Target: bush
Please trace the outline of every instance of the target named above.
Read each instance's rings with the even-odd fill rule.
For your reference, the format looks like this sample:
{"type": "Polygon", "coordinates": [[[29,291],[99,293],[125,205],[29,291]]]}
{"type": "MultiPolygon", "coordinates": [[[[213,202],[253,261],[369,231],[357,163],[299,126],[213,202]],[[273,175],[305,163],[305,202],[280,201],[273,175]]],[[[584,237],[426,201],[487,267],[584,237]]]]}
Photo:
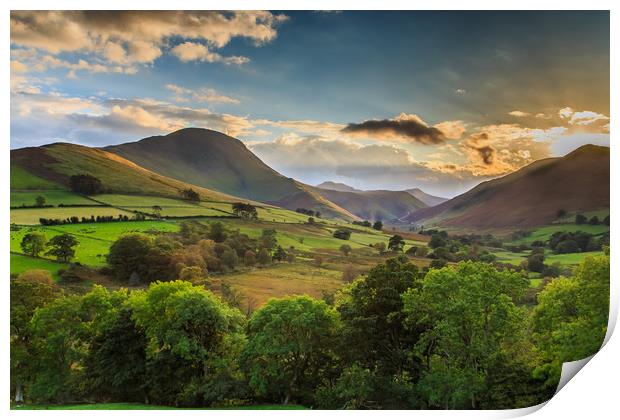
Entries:
{"type": "Polygon", "coordinates": [[[338,229],[334,231],[333,236],[335,238],[345,240],[349,240],[351,235],[351,231],[347,229],[338,229]]]}

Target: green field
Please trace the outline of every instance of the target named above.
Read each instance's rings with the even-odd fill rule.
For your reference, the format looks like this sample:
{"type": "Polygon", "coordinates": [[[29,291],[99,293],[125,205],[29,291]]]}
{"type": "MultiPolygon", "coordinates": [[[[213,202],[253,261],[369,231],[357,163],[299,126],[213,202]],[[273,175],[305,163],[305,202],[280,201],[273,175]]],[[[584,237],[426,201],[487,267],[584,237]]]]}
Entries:
{"type": "MultiPolygon", "coordinates": [[[[583,261],[587,256],[593,256],[602,255],[603,251],[595,251],[579,253],[561,254],[554,254],[547,250],[545,257],[545,264],[549,265],[558,262],[564,265],[573,266],[577,265],[583,261]]],[[[500,262],[509,263],[514,265],[518,265],[529,256],[529,250],[522,253],[506,251],[498,251],[492,253],[497,256],[500,262]]]]}
{"type": "Polygon", "coordinates": [[[55,183],[36,176],[30,173],[18,165],[10,165],[10,186],[11,190],[61,190],[66,188],[55,183]]]}
{"type": "Polygon", "coordinates": [[[535,241],[547,241],[554,232],[575,232],[580,231],[593,234],[595,235],[604,233],[609,231],[611,227],[604,225],[595,225],[583,224],[579,225],[570,223],[565,224],[555,224],[546,226],[533,230],[530,235],[519,239],[508,242],[507,243],[518,245],[519,244],[530,244],[535,241]]]}
{"type": "Polygon", "coordinates": [[[40,225],[39,218],[56,219],[65,219],[73,216],[90,218],[92,216],[117,216],[121,214],[132,217],[133,213],[128,212],[111,207],[96,206],[92,207],[42,208],[14,209],[10,209],[10,221],[12,224],[25,225],[40,225]]]}
{"type": "MultiPolygon", "coordinates": [[[[108,252],[110,245],[119,237],[125,234],[140,232],[168,232],[178,230],[178,224],[161,221],[139,221],[135,222],[119,222],[84,224],[75,224],[52,226],[24,227],[17,231],[10,231],[10,248],[12,252],[21,252],[20,244],[21,240],[26,233],[33,231],[43,232],[48,239],[63,233],[69,233],[75,236],[79,242],[76,251],[75,261],[89,266],[98,267],[105,265],[105,256],[108,252]]],[[[22,269],[36,268],[23,265],[22,269]]]]}
{"type": "Polygon", "coordinates": [[[18,274],[24,271],[34,269],[40,269],[49,271],[54,279],[55,280],[59,280],[58,270],[68,267],[65,264],[42,258],[35,258],[20,254],[11,252],[10,257],[10,270],[11,274],[18,274]]]}
{"type": "MultiPolygon", "coordinates": [[[[134,403],[95,403],[93,404],[55,405],[12,405],[10,410],[178,410],[182,408],[134,403]]],[[[217,407],[203,408],[211,410],[303,410],[307,408],[299,405],[249,405],[247,406],[235,406],[217,407]]],[[[201,410],[201,408],[197,408],[194,410],[201,410]]]]}
{"type": "MultiPolygon", "coordinates": [[[[83,196],[66,191],[55,191],[51,190],[41,191],[31,191],[11,191],[10,206],[30,205],[34,205],[37,197],[42,195],[46,200],[46,204],[49,205],[58,206],[59,204],[74,205],[76,204],[97,205],[97,203],[83,196]]],[[[69,213],[71,209],[66,209],[69,213]]]]}

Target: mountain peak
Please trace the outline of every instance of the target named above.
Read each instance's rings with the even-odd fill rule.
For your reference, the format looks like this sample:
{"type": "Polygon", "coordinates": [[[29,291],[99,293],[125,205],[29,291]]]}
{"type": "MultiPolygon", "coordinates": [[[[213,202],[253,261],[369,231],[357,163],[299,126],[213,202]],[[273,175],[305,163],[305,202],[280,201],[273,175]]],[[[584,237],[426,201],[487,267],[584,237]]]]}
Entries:
{"type": "Polygon", "coordinates": [[[318,188],[331,190],[343,192],[360,192],[362,191],[343,183],[331,181],[326,181],[316,186],[318,188]]]}

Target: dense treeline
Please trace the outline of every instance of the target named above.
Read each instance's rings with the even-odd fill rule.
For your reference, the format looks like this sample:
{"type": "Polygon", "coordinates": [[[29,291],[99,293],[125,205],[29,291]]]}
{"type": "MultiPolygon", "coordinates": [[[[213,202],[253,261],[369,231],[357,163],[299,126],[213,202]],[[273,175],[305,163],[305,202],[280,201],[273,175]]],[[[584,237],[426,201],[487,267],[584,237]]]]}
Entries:
{"type": "Polygon", "coordinates": [[[11,280],[11,384],[14,395],[33,402],[132,401],[181,406],[199,406],[294,402],[317,408],[509,408],[538,404],[553,395],[563,362],[579,359],[598,351],[606,331],[609,302],[609,255],[588,257],[572,277],[552,280],[539,294],[533,310],[522,304],[529,282],[522,274],[473,261],[422,272],[403,255],[379,264],[365,276],[344,287],[330,303],[305,296],[272,299],[248,318],[205,287],[181,280],[151,283],[147,290],[120,290],[112,292],[98,285],[85,295],[63,295],[45,271],[29,271],[11,280]]]}
{"type": "Polygon", "coordinates": [[[39,223],[44,226],[49,226],[69,224],[92,223],[120,222],[133,221],[140,221],[147,220],[143,213],[135,213],[131,218],[127,215],[121,214],[117,216],[110,215],[106,216],[97,215],[97,216],[92,215],[89,217],[85,217],[71,216],[64,219],[53,218],[39,218],[39,223]]]}

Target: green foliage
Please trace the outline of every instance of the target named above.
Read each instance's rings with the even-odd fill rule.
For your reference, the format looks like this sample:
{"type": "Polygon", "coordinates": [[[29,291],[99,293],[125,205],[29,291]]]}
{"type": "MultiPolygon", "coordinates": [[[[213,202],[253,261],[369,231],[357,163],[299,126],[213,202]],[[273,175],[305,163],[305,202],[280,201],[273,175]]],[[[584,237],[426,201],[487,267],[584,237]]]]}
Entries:
{"type": "Polygon", "coordinates": [[[46,237],[44,233],[38,232],[33,232],[31,233],[25,234],[20,244],[20,246],[24,253],[28,255],[33,257],[37,257],[40,253],[44,251],[46,244],[46,237]]]}
{"type": "Polygon", "coordinates": [[[349,255],[352,250],[351,246],[346,244],[342,244],[339,249],[340,251],[345,257],[349,255]]]}
{"type": "Polygon", "coordinates": [[[290,401],[308,401],[326,373],[333,365],[335,356],[332,350],[339,326],[338,313],[323,302],[304,296],[299,296],[282,299],[272,299],[262,308],[254,313],[248,324],[248,340],[242,355],[242,367],[247,376],[251,388],[260,397],[282,402],[286,404],[290,401]]]}
{"type": "MultiPolygon", "coordinates": [[[[218,392],[223,383],[234,384],[239,378],[234,365],[243,344],[243,318],[240,312],[227,306],[209,291],[182,281],[152,283],[146,291],[133,293],[130,301],[136,326],[144,330],[147,341],[146,353],[149,375],[148,385],[150,394],[155,400],[165,402],[185,401],[190,404],[207,405],[231,397],[224,392],[218,392]]],[[[224,391],[228,391],[231,387],[226,387],[224,391]]]]}
{"type": "Polygon", "coordinates": [[[410,289],[418,287],[419,277],[418,268],[403,257],[391,259],[371,269],[366,277],[356,280],[346,289],[340,302],[337,307],[343,323],[341,338],[342,355],[348,363],[356,363],[365,368],[377,368],[380,374],[394,374],[409,370],[415,370],[416,366],[409,356],[409,351],[417,339],[416,331],[408,331],[404,324],[403,303],[401,294],[410,289]]]}
{"type": "Polygon", "coordinates": [[[116,240],[110,248],[107,261],[116,278],[127,283],[133,273],[136,273],[140,279],[146,280],[150,277],[152,256],[151,252],[153,248],[153,239],[149,236],[137,233],[123,236],[116,240]]]}
{"type": "Polygon", "coordinates": [[[75,255],[75,247],[80,243],[73,235],[65,233],[60,235],[55,236],[47,243],[47,247],[51,247],[46,253],[46,255],[50,255],[56,257],[58,261],[63,262],[69,262],[75,255]]]}
{"type": "Polygon", "coordinates": [[[349,240],[351,236],[351,231],[348,229],[343,229],[345,228],[341,229],[336,229],[333,233],[333,237],[339,239],[345,240],[349,240]]]}
{"type": "Polygon", "coordinates": [[[200,202],[201,198],[199,193],[194,190],[190,188],[187,188],[180,191],[180,194],[183,199],[194,203],[200,202]]]}
{"type": "Polygon", "coordinates": [[[586,216],[582,214],[577,214],[575,217],[575,224],[579,224],[578,225],[587,223],[588,220],[586,216]]]}
{"type": "Polygon", "coordinates": [[[380,231],[383,229],[383,225],[382,221],[378,220],[380,221],[375,221],[372,227],[374,229],[380,231]]]}
{"type": "Polygon", "coordinates": [[[245,220],[258,219],[258,215],[257,210],[255,206],[248,203],[237,202],[232,204],[232,210],[235,215],[245,220]]]}
{"type": "Polygon", "coordinates": [[[394,252],[402,252],[405,244],[405,242],[401,235],[396,234],[398,235],[394,235],[389,239],[387,247],[390,250],[394,252]]]}
{"type": "Polygon", "coordinates": [[[269,252],[266,248],[261,248],[259,251],[257,259],[259,264],[264,266],[272,262],[272,258],[270,253],[269,252]]]}
{"type": "Polygon", "coordinates": [[[504,354],[506,345],[519,335],[525,314],[515,303],[523,296],[529,284],[528,279],[518,273],[497,270],[491,266],[483,263],[463,262],[456,266],[429,271],[419,289],[411,289],[404,294],[404,311],[410,325],[423,331],[413,348],[414,354],[425,361],[425,370],[421,379],[420,391],[429,407],[444,408],[478,408],[484,399],[487,378],[494,373],[495,366],[504,354]]]}
{"type": "Polygon", "coordinates": [[[282,246],[278,245],[273,255],[273,260],[278,261],[282,261],[287,259],[288,255],[284,249],[283,250],[282,246]]]}
{"type": "Polygon", "coordinates": [[[78,174],[70,176],[69,183],[72,191],[75,192],[86,195],[90,195],[99,194],[105,191],[100,179],[88,174],[78,174]]]}
{"type": "Polygon", "coordinates": [[[547,379],[548,383],[557,383],[561,372],[561,366],[563,362],[578,360],[594,354],[601,346],[607,330],[609,307],[610,267],[610,257],[606,255],[597,257],[588,257],[577,269],[573,278],[558,278],[549,283],[538,296],[538,304],[533,311],[532,320],[535,341],[543,353],[544,362],[535,372],[537,376],[547,379]]]}

